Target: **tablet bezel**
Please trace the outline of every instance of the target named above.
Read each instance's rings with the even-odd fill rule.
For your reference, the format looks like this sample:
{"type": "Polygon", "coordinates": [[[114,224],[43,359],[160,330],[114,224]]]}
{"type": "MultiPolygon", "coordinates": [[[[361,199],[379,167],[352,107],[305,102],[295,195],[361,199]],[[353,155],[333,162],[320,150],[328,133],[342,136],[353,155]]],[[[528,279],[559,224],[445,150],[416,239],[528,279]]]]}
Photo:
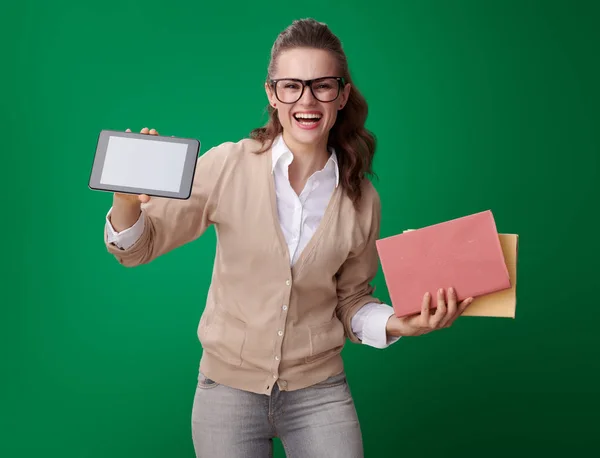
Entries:
{"type": "Polygon", "coordinates": [[[88,185],[90,189],[100,191],[121,193],[128,194],[144,194],[154,197],[162,197],[186,200],[191,196],[191,192],[200,146],[200,140],[189,138],[162,136],[110,130],[102,130],[99,134],[94,158],[88,185]],[[109,139],[109,137],[122,137],[171,143],[183,144],[187,145],[185,161],[179,192],[165,191],[154,189],[147,189],[103,184],[99,182],[101,177],[106,156],[109,139]]]}

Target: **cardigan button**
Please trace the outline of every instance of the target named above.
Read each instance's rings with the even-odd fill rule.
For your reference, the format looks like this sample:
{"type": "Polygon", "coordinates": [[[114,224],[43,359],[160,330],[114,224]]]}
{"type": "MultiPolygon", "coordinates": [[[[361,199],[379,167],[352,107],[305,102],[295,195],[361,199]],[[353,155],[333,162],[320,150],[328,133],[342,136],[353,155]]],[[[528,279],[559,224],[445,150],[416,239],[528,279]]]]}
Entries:
{"type": "Polygon", "coordinates": [[[290,280],[286,280],[286,285],[289,286],[290,284],[290,280]]]}

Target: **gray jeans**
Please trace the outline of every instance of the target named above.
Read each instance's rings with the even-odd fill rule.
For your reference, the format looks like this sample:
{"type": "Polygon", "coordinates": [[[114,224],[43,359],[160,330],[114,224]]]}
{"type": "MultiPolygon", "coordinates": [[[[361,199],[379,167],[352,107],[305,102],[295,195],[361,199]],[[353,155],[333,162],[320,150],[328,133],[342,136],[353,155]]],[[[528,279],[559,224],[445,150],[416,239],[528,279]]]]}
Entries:
{"type": "Polygon", "coordinates": [[[197,458],[272,458],[272,437],[279,437],[285,449],[287,458],[363,458],[363,446],[360,427],[354,403],[345,376],[343,372],[314,386],[294,391],[279,391],[276,384],[270,396],[243,391],[218,384],[200,374],[192,411],[192,437],[197,458]]]}

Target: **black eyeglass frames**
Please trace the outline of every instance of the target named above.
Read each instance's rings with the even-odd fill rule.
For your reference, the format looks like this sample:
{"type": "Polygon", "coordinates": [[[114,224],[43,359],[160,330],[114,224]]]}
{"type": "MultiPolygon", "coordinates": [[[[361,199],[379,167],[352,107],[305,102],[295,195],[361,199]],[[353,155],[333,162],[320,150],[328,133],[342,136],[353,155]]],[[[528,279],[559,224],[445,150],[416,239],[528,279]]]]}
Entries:
{"type": "Polygon", "coordinates": [[[338,98],[342,88],[345,84],[344,78],[340,77],[329,76],[308,80],[304,80],[293,78],[270,79],[269,82],[274,91],[276,97],[281,103],[290,104],[297,102],[303,95],[305,88],[309,87],[315,99],[324,103],[332,102],[338,98]]]}

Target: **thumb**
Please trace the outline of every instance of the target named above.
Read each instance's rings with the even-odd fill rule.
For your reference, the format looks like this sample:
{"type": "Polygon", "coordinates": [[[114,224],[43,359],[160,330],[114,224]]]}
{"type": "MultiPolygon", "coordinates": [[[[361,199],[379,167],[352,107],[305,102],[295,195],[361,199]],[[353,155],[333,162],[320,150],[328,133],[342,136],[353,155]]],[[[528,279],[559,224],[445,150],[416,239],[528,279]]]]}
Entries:
{"type": "Polygon", "coordinates": [[[150,196],[143,194],[142,194],[138,196],[140,202],[145,203],[149,202],[150,200],[150,196]]]}

